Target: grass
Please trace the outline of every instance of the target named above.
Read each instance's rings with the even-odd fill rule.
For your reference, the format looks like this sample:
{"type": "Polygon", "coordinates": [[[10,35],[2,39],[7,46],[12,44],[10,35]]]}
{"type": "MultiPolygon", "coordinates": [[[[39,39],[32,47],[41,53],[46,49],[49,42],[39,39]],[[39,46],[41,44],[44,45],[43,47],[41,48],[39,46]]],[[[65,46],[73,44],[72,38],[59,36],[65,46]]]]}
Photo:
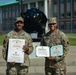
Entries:
{"type": "MultiPolygon", "coordinates": [[[[68,36],[69,40],[70,46],[76,46],[76,34],[75,34],[69,33],[71,34],[65,34],[68,36]],[[69,38],[69,36],[70,36],[70,37],[69,38]],[[74,38],[73,39],[73,37],[74,37],[74,38]]],[[[0,34],[0,44],[1,46],[3,41],[4,35],[2,34],[0,34]]]]}
{"type": "Polygon", "coordinates": [[[76,46],[76,38],[69,38],[69,42],[71,46],[76,46]]]}
{"type": "Polygon", "coordinates": [[[2,45],[3,41],[4,35],[0,34],[0,45],[2,45]]]}
{"type": "Polygon", "coordinates": [[[72,46],[76,46],[76,34],[72,33],[68,33],[70,34],[65,34],[68,36],[70,45],[72,46]]]}
{"type": "Polygon", "coordinates": [[[69,33],[65,35],[69,36],[73,36],[76,37],[76,34],[74,33],[69,33]]]}

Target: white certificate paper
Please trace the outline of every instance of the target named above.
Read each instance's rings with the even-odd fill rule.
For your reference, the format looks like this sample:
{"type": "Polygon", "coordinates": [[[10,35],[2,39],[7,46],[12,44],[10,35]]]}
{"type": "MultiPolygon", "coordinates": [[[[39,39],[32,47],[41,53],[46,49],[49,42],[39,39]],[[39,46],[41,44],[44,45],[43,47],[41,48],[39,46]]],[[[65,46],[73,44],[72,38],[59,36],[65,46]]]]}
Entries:
{"type": "Polygon", "coordinates": [[[55,45],[57,46],[52,46],[51,49],[51,56],[62,56],[63,54],[63,45],[55,45]]]}
{"type": "Polygon", "coordinates": [[[47,46],[37,46],[36,49],[36,56],[39,57],[49,57],[49,47],[47,46]]]}
{"type": "Polygon", "coordinates": [[[24,62],[24,53],[22,47],[23,49],[23,45],[25,45],[25,40],[23,39],[9,39],[8,52],[7,62],[11,62],[22,63],[24,62]]]}
{"type": "Polygon", "coordinates": [[[36,56],[39,57],[43,57],[56,56],[63,56],[64,52],[63,54],[63,45],[57,45],[55,46],[37,46],[36,49],[36,56]]]}

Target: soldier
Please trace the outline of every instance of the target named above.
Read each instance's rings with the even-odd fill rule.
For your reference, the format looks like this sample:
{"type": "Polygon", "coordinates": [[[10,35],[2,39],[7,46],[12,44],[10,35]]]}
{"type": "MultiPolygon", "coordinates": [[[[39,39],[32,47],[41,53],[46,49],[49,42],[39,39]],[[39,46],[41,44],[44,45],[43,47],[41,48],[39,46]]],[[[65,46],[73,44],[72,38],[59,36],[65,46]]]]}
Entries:
{"type": "Polygon", "coordinates": [[[67,36],[61,31],[56,27],[58,26],[57,23],[56,17],[54,17],[49,19],[48,20],[48,26],[50,30],[50,31],[43,36],[41,40],[41,45],[44,46],[50,46],[59,45],[63,45],[64,55],[62,56],[54,56],[46,57],[45,60],[45,74],[48,75],[66,75],[66,68],[65,59],[67,52],[68,54],[69,46],[69,42],[67,36]]]}
{"type": "Polygon", "coordinates": [[[5,37],[3,43],[3,51],[2,49],[3,58],[6,60],[7,64],[7,66],[6,75],[28,75],[28,68],[30,63],[29,62],[29,54],[31,54],[33,50],[32,39],[28,33],[27,33],[22,29],[24,25],[24,21],[22,17],[17,17],[15,23],[15,29],[9,32],[5,37]],[[8,40],[11,38],[18,39],[25,39],[25,45],[23,46],[24,54],[24,63],[8,62],[7,61],[8,49],[8,42],[9,44],[8,40]]]}

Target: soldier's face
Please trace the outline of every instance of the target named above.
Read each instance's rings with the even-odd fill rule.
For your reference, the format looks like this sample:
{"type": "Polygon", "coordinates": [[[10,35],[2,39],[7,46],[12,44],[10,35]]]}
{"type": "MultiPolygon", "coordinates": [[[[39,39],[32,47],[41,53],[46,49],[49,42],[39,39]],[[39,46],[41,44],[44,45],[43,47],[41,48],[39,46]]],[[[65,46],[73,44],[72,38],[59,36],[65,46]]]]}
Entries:
{"type": "Polygon", "coordinates": [[[15,24],[17,30],[22,30],[22,29],[24,25],[24,23],[20,21],[15,24]]]}
{"type": "Polygon", "coordinates": [[[52,31],[53,31],[57,29],[57,24],[50,24],[48,25],[51,32],[52,31]]]}

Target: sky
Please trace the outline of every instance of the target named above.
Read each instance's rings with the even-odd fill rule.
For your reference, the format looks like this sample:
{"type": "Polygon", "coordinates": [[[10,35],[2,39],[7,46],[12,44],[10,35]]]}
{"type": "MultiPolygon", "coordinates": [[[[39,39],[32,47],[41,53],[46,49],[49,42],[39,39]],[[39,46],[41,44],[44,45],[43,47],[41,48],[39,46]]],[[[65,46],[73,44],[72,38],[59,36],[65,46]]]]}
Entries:
{"type": "Polygon", "coordinates": [[[0,6],[12,3],[16,2],[16,0],[0,0],[0,6]]]}
{"type": "Polygon", "coordinates": [[[3,4],[15,1],[17,0],[0,0],[0,4],[3,4]]]}
{"type": "Polygon", "coordinates": [[[13,1],[17,1],[15,0],[0,0],[0,3],[4,3],[13,1]]]}

